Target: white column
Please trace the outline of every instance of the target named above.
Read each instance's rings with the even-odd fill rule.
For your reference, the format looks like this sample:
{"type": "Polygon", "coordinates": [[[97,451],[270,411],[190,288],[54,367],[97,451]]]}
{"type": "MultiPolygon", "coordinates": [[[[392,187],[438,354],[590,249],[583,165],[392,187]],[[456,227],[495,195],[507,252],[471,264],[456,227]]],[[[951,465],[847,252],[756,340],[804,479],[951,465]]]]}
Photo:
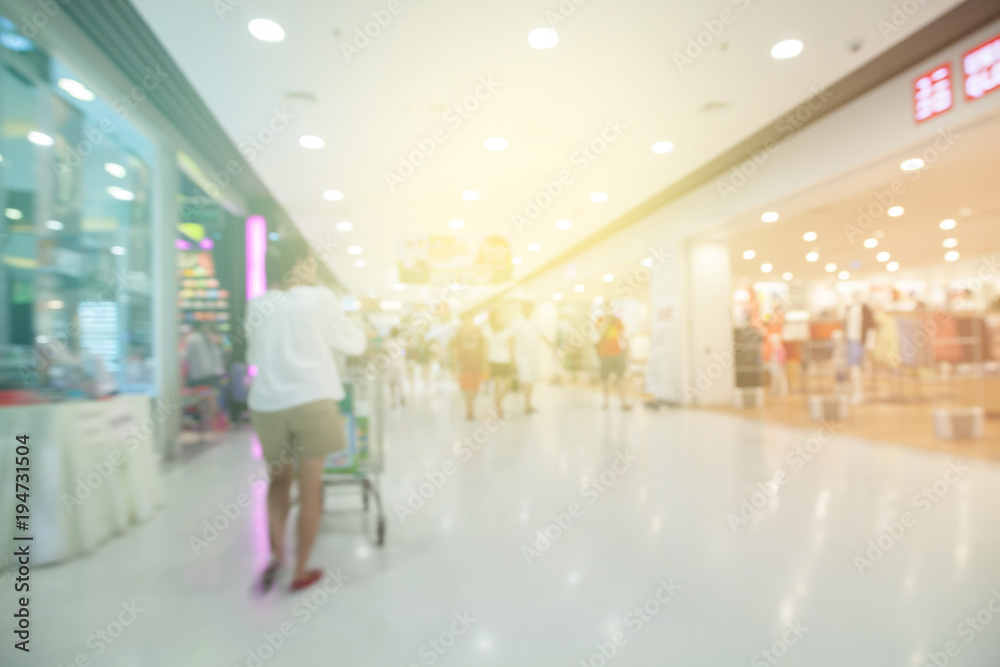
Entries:
{"type": "Polygon", "coordinates": [[[675,243],[656,244],[662,253],[667,253],[667,257],[655,259],[650,275],[650,300],[649,307],[650,339],[649,362],[647,373],[647,390],[657,399],[679,404],[685,403],[684,388],[688,381],[688,365],[686,361],[688,342],[686,322],[687,318],[686,279],[685,270],[686,258],[675,243]]]}
{"type": "Polygon", "coordinates": [[[688,246],[688,319],[690,327],[691,352],[688,359],[691,382],[685,389],[688,401],[696,405],[716,405],[730,403],[735,385],[733,350],[734,344],[732,323],[731,294],[732,289],[729,251],[726,244],[718,242],[690,242],[688,246]]]}
{"type": "Polygon", "coordinates": [[[154,415],[166,415],[162,420],[157,418],[157,439],[158,451],[165,460],[173,458],[182,423],[180,362],[178,349],[179,339],[179,327],[177,306],[178,284],[177,251],[175,245],[179,221],[179,209],[176,197],[180,190],[179,173],[173,149],[161,141],[158,149],[153,181],[154,185],[152,213],[153,255],[152,277],[153,307],[153,345],[156,399],[167,409],[160,411],[154,410],[154,415]]]}

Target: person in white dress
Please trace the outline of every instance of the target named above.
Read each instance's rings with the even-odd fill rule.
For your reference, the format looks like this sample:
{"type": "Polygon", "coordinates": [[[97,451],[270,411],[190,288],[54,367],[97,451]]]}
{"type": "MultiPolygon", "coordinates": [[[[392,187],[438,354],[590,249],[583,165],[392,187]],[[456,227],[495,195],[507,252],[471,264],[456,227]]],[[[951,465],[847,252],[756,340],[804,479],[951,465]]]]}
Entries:
{"type": "Polygon", "coordinates": [[[526,406],[525,411],[530,414],[535,411],[532,401],[533,386],[539,380],[541,331],[536,321],[532,318],[533,304],[525,302],[522,307],[522,314],[515,322],[512,328],[513,342],[513,356],[519,384],[524,393],[526,406]]]}

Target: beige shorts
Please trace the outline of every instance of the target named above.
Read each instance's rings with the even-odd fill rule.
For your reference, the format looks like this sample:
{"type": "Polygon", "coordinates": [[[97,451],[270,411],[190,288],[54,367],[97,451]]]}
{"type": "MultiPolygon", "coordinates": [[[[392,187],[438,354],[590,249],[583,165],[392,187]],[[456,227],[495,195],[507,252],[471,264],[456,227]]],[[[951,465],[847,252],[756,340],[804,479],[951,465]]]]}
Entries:
{"type": "Polygon", "coordinates": [[[313,402],[280,411],[269,412],[251,411],[251,420],[260,440],[266,462],[287,462],[291,457],[296,460],[322,457],[347,448],[347,442],[344,421],[337,402],[328,399],[313,402]]]}

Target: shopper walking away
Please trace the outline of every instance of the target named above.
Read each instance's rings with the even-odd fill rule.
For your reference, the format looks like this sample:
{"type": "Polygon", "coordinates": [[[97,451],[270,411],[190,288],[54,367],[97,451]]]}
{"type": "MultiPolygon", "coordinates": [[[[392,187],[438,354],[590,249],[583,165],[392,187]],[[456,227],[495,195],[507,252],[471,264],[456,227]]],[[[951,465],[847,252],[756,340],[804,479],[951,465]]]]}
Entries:
{"type": "Polygon", "coordinates": [[[403,382],[406,371],[408,350],[399,341],[400,329],[393,328],[390,335],[395,344],[387,346],[386,351],[390,358],[386,371],[386,381],[390,391],[390,402],[392,409],[398,406],[405,406],[405,397],[403,389],[403,382]]]}
{"type": "Polygon", "coordinates": [[[503,400],[510,389],[510,385],[514,370],[513,366],[512,335],[510,329],[500,327],[499,311],[491,311],[484,333],[487,343],[489,367],[489,374],[492,381],[497,414],[500,419],[504,418],[503,400]]]}
{"type": "Polygon", "coordinates": [[[631,410],[631,405],[627,402],[625,394],[625,378],[627,367],[627,344],[623,325],[618,317],[614,315],[607,315],[598,326],[597,351],[600,363],[600,375],[603,387],[604,404],[603,409],[608,409],[609,401],[610,385],[614,382],[620,397],[622,410],[631,410]]]}
{"type": "Polygon", "coordinates": [[[214,429],[219,419],[219,394],[222,377],[224,373],[224,365],[221,350],[214,338],[211,326],[208,322],[199,322],[189,334],[185,342],[185,360],[187,368],[187,388],[206,387],[210,388],[203,418],[214,429]]]}
{"type": "Polygon", "coordinates": [[[460,387],[465,399],[468,420],[474,420],[474,401],[482,380],[487,354],[487,344],[482,332],[475,326],[473,315],[467,314],[462,317],[461,326],[450,343],[451,351],[456,362],[460,387]]]}
{"type": "Polygon", "coordinates": [[[291,590],[300,590],[321,579],[322,570],[306,568],[319,526],[322,504],[321,476],[326,456],[347,446],[345,429],[338,405],[345,395],[333,350],[349,355],[360,355],[366,348],[365,333],[346,317],[334,292],[317,284],[318,263],[304,240],[290,239],[270,244],[265,259],[271,289],[247,304],[248,362],[258,368],[248,398],[252,422],[260,440],[269,469],[268,513],[272,559],[261,579],[264,590],[270,587],[284,562],[284,532],[290,508],[290,491],[297,467],[299,506],[296,552],[291,590]]]}
{"type": "Polygon", "coordinates": [[[532,404],[533,388],[539,377],[541,333],[537,323],[532,317],[533,309],[533,304],[526,302],[522,304],[522,314],[515,323],[513,327],[513,355],[518,381],[525,397],[526,413],[532,413],[536,410],[532,404]]]}

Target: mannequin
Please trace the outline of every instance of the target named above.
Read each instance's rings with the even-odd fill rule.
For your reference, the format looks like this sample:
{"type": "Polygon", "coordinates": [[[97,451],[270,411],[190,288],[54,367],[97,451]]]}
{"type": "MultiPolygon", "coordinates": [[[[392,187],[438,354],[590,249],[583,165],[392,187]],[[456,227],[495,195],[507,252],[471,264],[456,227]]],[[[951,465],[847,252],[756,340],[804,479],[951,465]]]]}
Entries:
{"type": "Polygon", "coordinates": [[[771,380],[771,387],[773,394],[785,397],[788,393],[788,381],[785,368],[787,353],[784,345],[782,332],[784,323],[784,316],[780,309],[776,309],[767,326],[765,342],[765,357],[768,361],[771,380]]]}
{"type": "Polygon", "coordinates": [[[847,348],[847,357],[851,390],[851,404],[859,404],[864,402],[864,393],[863,382],[864,378],[863,367],[865,352],[865,341],[868,330],[874,327],[874,319],[870,308],[864,303],[860,292],[855,292],[850,303],[847,308],[846,319],[844,329],[847,348]]]}

